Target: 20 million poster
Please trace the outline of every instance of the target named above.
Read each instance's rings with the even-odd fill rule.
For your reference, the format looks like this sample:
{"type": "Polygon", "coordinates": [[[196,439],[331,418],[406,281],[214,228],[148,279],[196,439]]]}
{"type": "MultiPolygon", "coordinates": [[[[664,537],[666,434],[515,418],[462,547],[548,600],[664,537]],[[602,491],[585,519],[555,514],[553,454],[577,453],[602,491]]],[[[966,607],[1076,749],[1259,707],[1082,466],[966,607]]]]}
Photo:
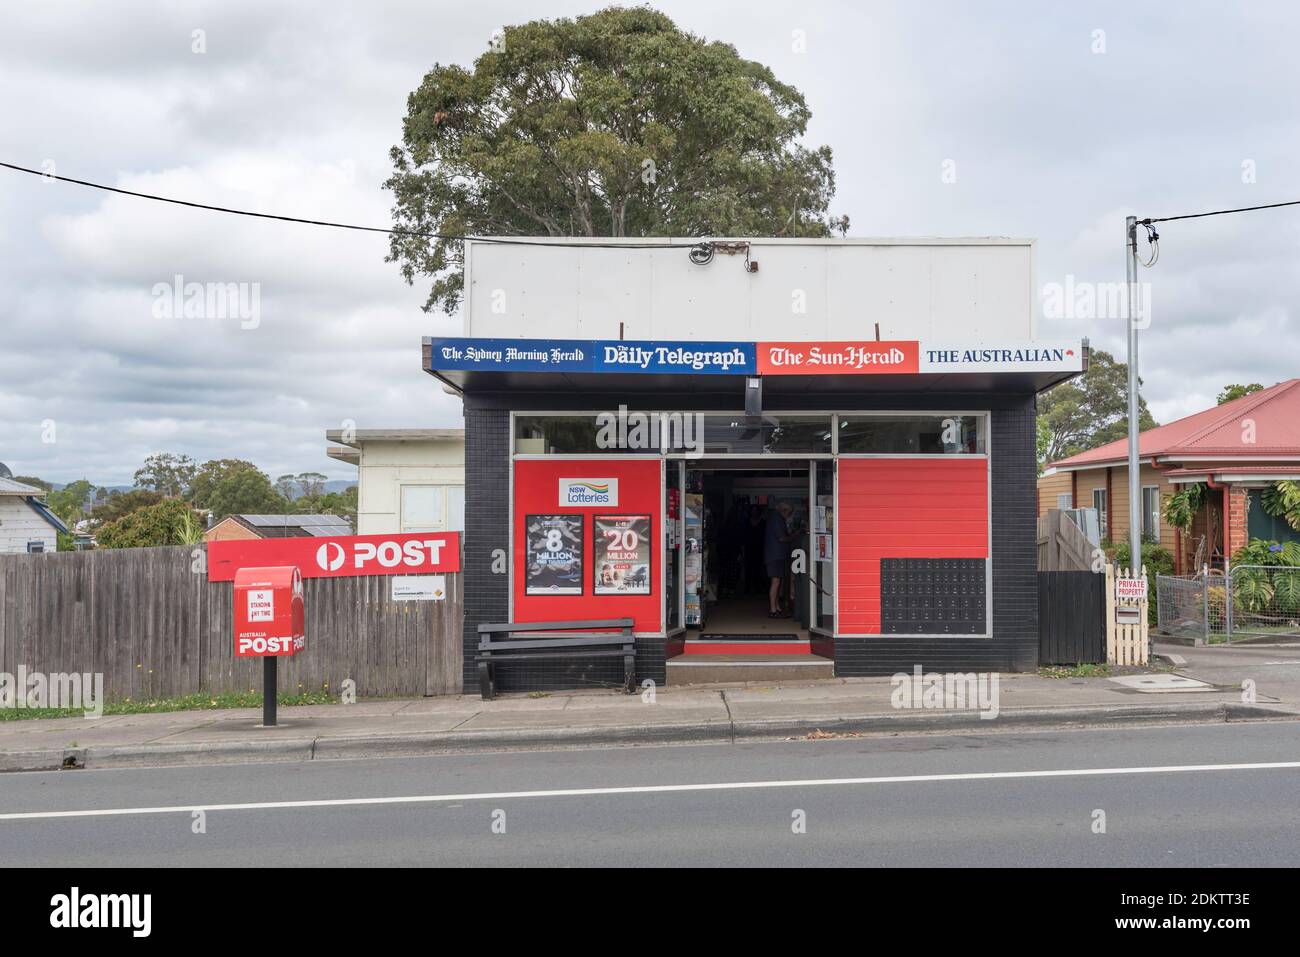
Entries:
{"type": "Polygon", "coordinates": [[[595,572],[594,595],[651,595],[651,524],[649,515],[627,516],[598,515],[593,518],[594,527],[593,542],[595,554],[595,572]]]}
{"type": "Polygon", "coordinates": [[[569,515],[528,515],[526,519],[527,565],[525,593],[529,595],[583,595],[583,515],[569,515]]]}

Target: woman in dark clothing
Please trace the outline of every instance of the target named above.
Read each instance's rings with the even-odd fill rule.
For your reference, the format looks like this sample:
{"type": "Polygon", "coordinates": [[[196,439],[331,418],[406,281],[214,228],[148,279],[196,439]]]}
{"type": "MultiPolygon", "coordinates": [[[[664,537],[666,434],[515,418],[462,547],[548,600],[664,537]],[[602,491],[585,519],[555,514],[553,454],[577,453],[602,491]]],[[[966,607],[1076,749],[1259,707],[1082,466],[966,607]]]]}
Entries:
{"type": "Polygon", "coordinates": [[[769,618],[788,617],[788,613],[781,610],[781,590],[789,569],[792,535],[787,523],[794,510],[788,501],[782,499],[768,515],[764,537],[764,563],[769,582],[769,618]]]}

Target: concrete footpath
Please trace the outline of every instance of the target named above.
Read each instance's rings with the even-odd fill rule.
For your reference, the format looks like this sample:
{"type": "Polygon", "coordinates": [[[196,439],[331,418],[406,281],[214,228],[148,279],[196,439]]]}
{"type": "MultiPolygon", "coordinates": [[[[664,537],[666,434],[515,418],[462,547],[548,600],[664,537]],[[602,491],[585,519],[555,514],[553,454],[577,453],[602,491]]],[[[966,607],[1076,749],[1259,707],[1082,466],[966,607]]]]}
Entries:
{"type": "Polygon", "coordinates": [[[278,728],[259,728],[260,710],[242,709],[0,722],[0,770],[35,770],[366,758],[460,751],[734,741],[749,739],[968,731],[982,733],[1030,727],[1249,720],[1292,720],[1300,716],[1300,648],[1192,649],[1171,647],[1157,649],[1181,658],[1127,684],[1108,678],[1049,678],[1036,675],[1001,674],[996,717],[984,718],[978,709],[895,708],[890,678],[665,687],[651,695],[628,695],[606,690],[507,695],[489,703],[471,695],[434,698],[363,700],[358,703],[281,708],[278,728]],[[1243,701],[1242,680],[1254,681],[1255,701],[1243,701]],[[1193,679],[1158,691],[1171,674],[1193,679]]]}

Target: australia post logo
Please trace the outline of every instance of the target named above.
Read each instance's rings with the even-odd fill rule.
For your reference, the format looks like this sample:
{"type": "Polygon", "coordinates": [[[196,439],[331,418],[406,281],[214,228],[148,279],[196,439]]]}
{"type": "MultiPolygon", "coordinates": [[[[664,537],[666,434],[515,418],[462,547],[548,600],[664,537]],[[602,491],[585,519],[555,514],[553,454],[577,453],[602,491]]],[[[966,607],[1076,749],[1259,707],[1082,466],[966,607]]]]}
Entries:
{"type": "Polygon", "coordinates": [[[243,567],[296,566],[304,578],[382,575],[413,575],[460,571],[460,540],[456,531],[403,534],[272,539],[241,541],[215,541],[207,544],[209,581],[233,581],[236,570],[243,567]]]}
{"type": "Polygon", "coordinates": [[[315,557],[317,566],[323,572],[329,573],[338,571],[348,564],[360,574],[375,574],[374,567],[392,569],[402,565],[408,570],[439,562],[445,542],[439,539],[425,539],[415,538],[403,541],[387,540],[377,542],[353,540],[349,548],[343,541],[325,541],[318,547],[315,557]]]}

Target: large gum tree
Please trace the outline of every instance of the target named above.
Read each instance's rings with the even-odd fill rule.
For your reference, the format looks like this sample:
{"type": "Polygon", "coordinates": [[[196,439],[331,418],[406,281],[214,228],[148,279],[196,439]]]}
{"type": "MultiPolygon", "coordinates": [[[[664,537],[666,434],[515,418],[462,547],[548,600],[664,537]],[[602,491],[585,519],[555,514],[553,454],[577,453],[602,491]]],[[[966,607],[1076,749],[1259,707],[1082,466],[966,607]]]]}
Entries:
{"type": "Polygon", "coordinates": [[[822,236],[848,229],[847,217],[828,217],[834,182],[831,149],[801,144],[811,114],[799,90],[780,82],[765,65],[743,59],[731,45],[703,40],[679,29],[667,16],[646,8],[610,8],[585,17],[527,22],[498,32],[470,71],[458,65],[435,65],[409,97],[402,144],[390,150],[394,171],[385,185],[394,195],[394,228],[389,255],[411,284],[423,275],[434,279],[425,308],[454,312],[462,295],[462,235],[583,237],[822,236]]]}

